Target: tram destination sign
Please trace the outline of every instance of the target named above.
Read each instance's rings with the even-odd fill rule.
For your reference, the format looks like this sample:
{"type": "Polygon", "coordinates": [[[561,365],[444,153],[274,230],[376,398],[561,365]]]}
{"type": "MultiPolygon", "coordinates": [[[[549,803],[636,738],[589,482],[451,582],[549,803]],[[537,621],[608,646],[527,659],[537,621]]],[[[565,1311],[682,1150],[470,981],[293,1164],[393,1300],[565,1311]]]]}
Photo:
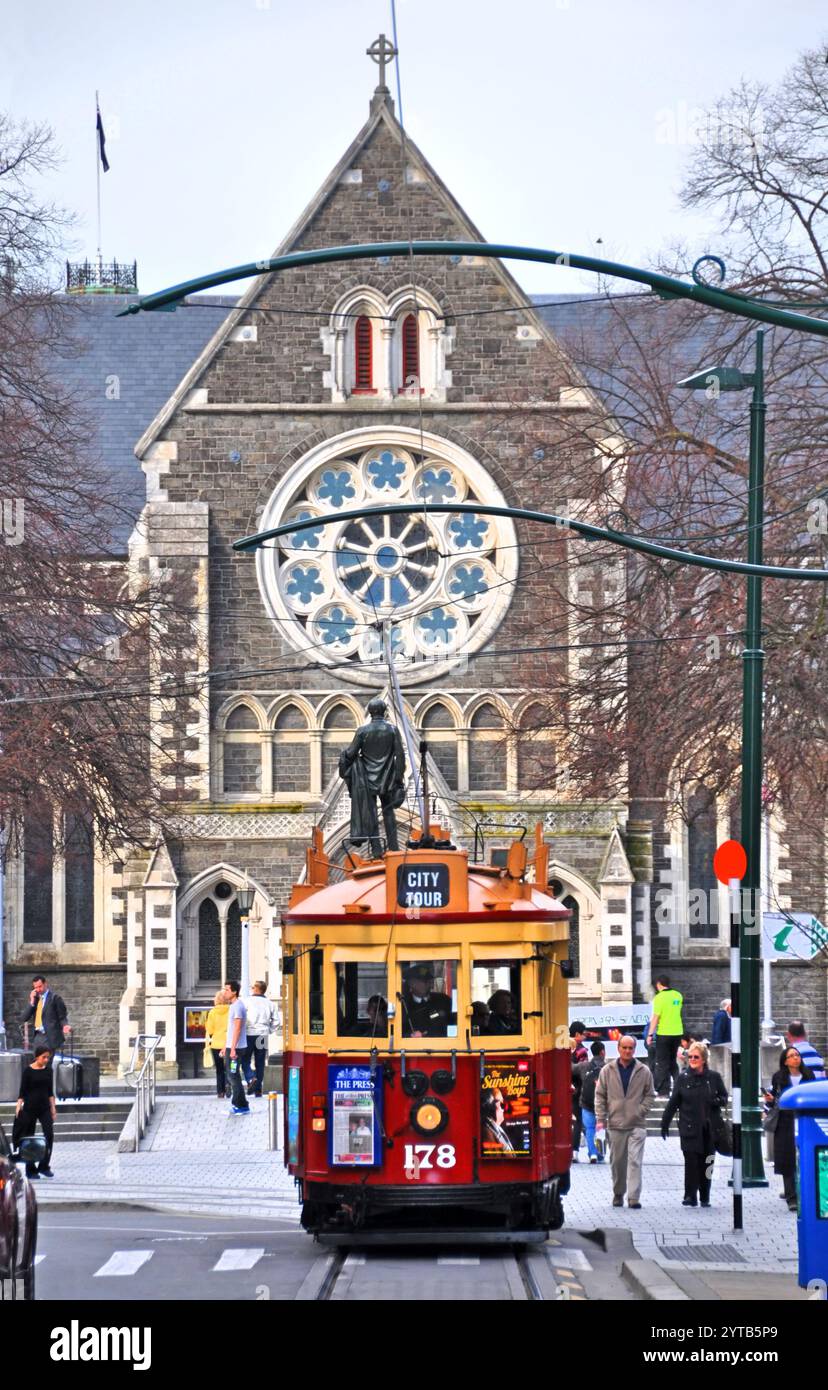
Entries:
{"type": "Polygon", "coordinates": [[[406,908],[440,909],[448,906],[450,894],[449,867],[445,864],[420,864],[413,865],[407,864],[399,867],[397,873],[397,902],[399,906],[406,908]]]}

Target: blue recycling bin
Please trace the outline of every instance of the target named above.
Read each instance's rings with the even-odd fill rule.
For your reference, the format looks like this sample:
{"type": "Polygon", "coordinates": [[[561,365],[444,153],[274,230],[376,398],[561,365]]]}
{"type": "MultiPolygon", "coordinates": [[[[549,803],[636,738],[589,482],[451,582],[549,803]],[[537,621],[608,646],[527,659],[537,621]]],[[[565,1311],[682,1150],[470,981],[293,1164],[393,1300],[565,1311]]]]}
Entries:
{"type": "Polygon", "coordinates": [[[805,1288],[811,1280],[821,1280],[828,1283],[828,1080],[804,1083],[785,1091],[778,1102],[781,1109],[795,1112],[797,1119],[797,1137],[799,1161],[798,1253],[799,1262],[798,1283],[805,1288]]]}

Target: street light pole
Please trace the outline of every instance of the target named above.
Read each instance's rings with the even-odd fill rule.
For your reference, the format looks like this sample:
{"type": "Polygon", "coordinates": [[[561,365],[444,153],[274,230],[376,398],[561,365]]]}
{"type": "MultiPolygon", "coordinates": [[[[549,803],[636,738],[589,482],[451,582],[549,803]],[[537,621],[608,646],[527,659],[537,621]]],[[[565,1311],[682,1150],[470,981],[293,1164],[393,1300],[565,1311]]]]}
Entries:
{"type": "MultiPolygon", "coordinates": [[[[747,603],[745,644],[743,652],[743,708],[741,803],[741,841],[747,856],[747,869],[742,883],[740,947],[743,1042],[742,1094],[743,1180],[745,1187],[766,1186],[762,1155],[762,1134],[759,1099],[760,977],[762,914],[761,876],[762,872],[763,699],[762,576],[752,574],[747,577],[747,603]]],[[[748,563],[761,565],[763,561],[764,478],[766,405],[764,395],[764,330],[759,329],[756,338],[750,417],[748,497],[748,563]]]]}

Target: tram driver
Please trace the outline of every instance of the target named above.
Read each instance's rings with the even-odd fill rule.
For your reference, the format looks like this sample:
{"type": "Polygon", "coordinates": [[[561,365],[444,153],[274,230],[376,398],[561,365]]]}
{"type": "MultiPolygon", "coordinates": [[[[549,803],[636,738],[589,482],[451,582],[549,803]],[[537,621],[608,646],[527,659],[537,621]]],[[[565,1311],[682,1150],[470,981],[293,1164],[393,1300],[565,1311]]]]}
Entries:
{"type": "Polygon", "coordinates": [[[447,995],[433,990],[434,974],[430,965],[423,963],[411,967],[407,972],[401,997],[402,1033],[404,1037],[444,1037],[448,1035],[448,1028],[452,1014],[452,1003],[447,995]]]}

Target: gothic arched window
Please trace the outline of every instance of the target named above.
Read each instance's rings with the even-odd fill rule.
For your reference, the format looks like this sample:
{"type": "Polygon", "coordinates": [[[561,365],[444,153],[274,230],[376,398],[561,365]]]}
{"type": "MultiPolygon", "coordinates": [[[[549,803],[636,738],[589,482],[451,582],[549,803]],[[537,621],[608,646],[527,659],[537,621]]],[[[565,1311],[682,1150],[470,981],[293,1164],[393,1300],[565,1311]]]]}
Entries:
{"type": "Polygon", "coordinates": [[[542,788],[547,789],[554,787],[556,774],[556,752],[551,729],[549,712],[540,705],[535,704],[526,709],[521,717],[518,741],[518,787],[523,792],[542,788]]]}
{"type": "Polygon", "coordinates": [[[430,754],[450,789],[456,790],[458,785],[458,759],[456,729],[455,722],[448,708],[443,704],[438,702],[429,706],[422,717],[421,726],[426,737],[430,754]]]}
{"type": "Polygon", "coordinates": [[[87,810],[80,808],[75,811],[67,811],[64,822],[65,942],[94,942],[94,835],[92,814],[87,810]]]}
{"type": "Polygon", "coordinates": [[[341,752],[352,740],[356,725],[355,716],[348,706],[338,703],[329,710],[324,720],[322,756],[322,782],[324,787],[338,771],[339,757],[341,752]]]}
{"type": "Polygon", "coordinates": [[[233,709],[226,720],[223,747],[223,791],[225,795],[240,796],[249,796],[262,793],[262,746],[258,720],[253,710],[245,704],[240,704],[233,709]]]}
{"type": "Polygon", "coordinates": [[[306,716],[296,705],[288,705],[279,712],[274,722],[272,754],[272,787],[274,792],[301,792],[307,794],[310,790],[310,749],[306,716]]]}
{"type": "Polygon", "coordinates": [[[709,788],[699,784],[686,800],[687,824],[687,875],[690,903],[689,936],[694,939],[717,939],[719,935],[718,922],[714,920],[711,906],[718,893],[718,883],[713,868],[713,859],[718,843],[718,811],[716,794],[709,788]]]}
{"type": "Polygon", "coordinates": [[[27,810],[24,827],[23,870],[24,886],[23,939],[25,943],[51,943],[53,934],[54,813],[51,804],[32,800],[27,810]]]}
{"type": "Polygon", "coordinates": [[[506,788],[507,778],[507,756],[505,732],[502,718],[494,704],[487,702],[477,708],[471,718],[469,741],[469,791],[477,791],[506,788]]]}
{"type": "Polygon", "coordinates": [[[419,333],[417,318],[414,313],[410,313],[405,316],[402,325],[401,339],[402,353],[402,390],[418,388],[420,384],[420,366],[419,333]]]}
{"type": "Polygon", "coordinates": [[[372,324],[370,318],[365,315],[360,315],[356,320],[354,332],[354,384],[353,389],[354,393],[372,391],[373,387],[373,341],[372,324]]]}

